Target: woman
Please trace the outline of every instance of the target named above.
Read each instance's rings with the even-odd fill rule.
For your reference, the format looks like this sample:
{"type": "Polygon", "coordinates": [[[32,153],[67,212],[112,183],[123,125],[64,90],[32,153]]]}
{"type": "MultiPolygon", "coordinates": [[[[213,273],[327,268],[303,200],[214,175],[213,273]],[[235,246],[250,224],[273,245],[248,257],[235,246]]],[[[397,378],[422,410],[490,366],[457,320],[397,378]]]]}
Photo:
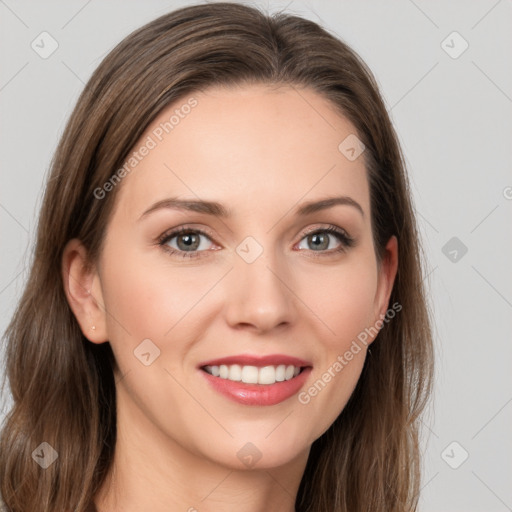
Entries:
{"type": "Polygon", "coordinates": [[[101,63],[79,99],[54,157],[40,217],[35,254],[27,286],[7,333],[7,374],[15,403],[1,432],[1,493],[8,511],[97,511],[102,512],[146,510],[343,511],[415,511],[419,492],[419,419],[431,389],[432,349],[429,319],[422,283],[419,244],[404,165],[397,139],[372,74],[353,50],[311,21],[282,13],[269,17],[251,7],[229,2],[186,7],[161,17],[128,36],[101,63]]]}

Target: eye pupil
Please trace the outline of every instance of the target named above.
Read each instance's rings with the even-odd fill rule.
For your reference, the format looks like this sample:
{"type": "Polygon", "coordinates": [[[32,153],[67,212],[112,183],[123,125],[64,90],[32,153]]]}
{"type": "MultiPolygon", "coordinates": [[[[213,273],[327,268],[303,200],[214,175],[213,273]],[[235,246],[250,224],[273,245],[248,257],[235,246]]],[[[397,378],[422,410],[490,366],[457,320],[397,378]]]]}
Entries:
{"type": "Polygon", "coordinates": [[[185,250],[196,249],[199,245],[199,236],[195,234],[189,234],[191,233],[187,234],[183,234],[177,237],[177,244],[180,249],[185,250]],[[181,242],[182,240],[185,245],[182,247],[180,247],[180,240],[181,242]]]}
{"type": "Polygon", "coordinates": [[[324,234],[316,233],[312,235],[310,235],[310,239],[312,242],[314,247],[318,249],[318,248],[323,249],[327,249],[329,245],[329,239],[328,235],[324,234]]]}

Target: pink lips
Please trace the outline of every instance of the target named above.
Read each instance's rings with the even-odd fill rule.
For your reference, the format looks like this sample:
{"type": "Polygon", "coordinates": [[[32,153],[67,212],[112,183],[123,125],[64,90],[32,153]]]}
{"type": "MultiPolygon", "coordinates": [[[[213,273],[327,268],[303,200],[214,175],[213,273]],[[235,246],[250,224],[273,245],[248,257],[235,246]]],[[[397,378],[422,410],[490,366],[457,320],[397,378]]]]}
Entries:
{"type": "Polygon", "coordinates": [[[299,392],[312,370],[312,365],[307,361],[294,357],[277,354],[278,355],[257,356],[245,355],[233,356],[202,362],[198,367],[210,386],[218,392],[231,400],[244,405],[253,405],[266,406],[279,404],[299,392]],[[218,366],[223,365],[229,365],[238,364],[242,366],[253,366],[262,367],[266,366],[291,365],[302,368],[301,372],[295,377],[289,380],[267,385],[253,384],[248,384],[215,377],[201,369],[205,366],[218,366]]]}
{"type": "Polygon", "coordinates": [[[199,364],[198,367],[199,368],[209,365],[211,366],[216,365],[220,366],[221,364],[227,365],[238,364],[242,366],[250,365],[259,367],[270,366],[270,365],[275,366],[283,364],[286,365],[293,365],[299,367],[313,366],[310,362],[295,357],[279,354],[260,356],[244,355],[237,355],[206,361],[199,364]]]}

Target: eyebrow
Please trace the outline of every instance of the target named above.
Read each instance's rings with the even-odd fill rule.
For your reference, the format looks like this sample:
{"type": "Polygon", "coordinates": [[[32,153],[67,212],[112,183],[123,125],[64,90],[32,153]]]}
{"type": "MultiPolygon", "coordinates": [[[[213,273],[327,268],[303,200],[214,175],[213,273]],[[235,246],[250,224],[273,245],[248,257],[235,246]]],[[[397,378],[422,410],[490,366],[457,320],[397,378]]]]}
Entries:
{"type": "MultiPolygon", "coordinates": [[[[154,204],[142,214],[139,220],[153,212],[163,209],[171,209],[196,212],[223,218],[228,218],[232,216],[231,212],[218,202],[202,200],[183,200],[176,198],[167,198],[154,204]]],[[[295,211],[295,215],[300,216],[306,216],[332,207],[338,205],[344,205],[354,207],[364,218],[364,213],[363,209],[359,203],[350,197],[346,196],[338,196],[320,200],[307,202],[299,206],[295,211]]]]}

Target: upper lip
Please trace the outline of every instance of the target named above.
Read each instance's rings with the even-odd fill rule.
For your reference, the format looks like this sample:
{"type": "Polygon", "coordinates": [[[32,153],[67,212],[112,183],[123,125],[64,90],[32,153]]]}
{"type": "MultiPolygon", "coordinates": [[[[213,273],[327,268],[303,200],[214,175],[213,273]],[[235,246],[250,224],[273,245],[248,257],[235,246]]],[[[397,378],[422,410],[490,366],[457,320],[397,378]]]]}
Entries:
{"type": "Polygon", "coordinates": [[[281,354],[259,355],[240,354],[206,361],[199,364],[197,368],[201,368],[205,366],[214,366],[239,364],[241,366],[253,366],[262,367],[267,366],[290,365],[298,367],[305,367],[312,366],[312,364],[306,360],[291,356],[281,354]]]}

